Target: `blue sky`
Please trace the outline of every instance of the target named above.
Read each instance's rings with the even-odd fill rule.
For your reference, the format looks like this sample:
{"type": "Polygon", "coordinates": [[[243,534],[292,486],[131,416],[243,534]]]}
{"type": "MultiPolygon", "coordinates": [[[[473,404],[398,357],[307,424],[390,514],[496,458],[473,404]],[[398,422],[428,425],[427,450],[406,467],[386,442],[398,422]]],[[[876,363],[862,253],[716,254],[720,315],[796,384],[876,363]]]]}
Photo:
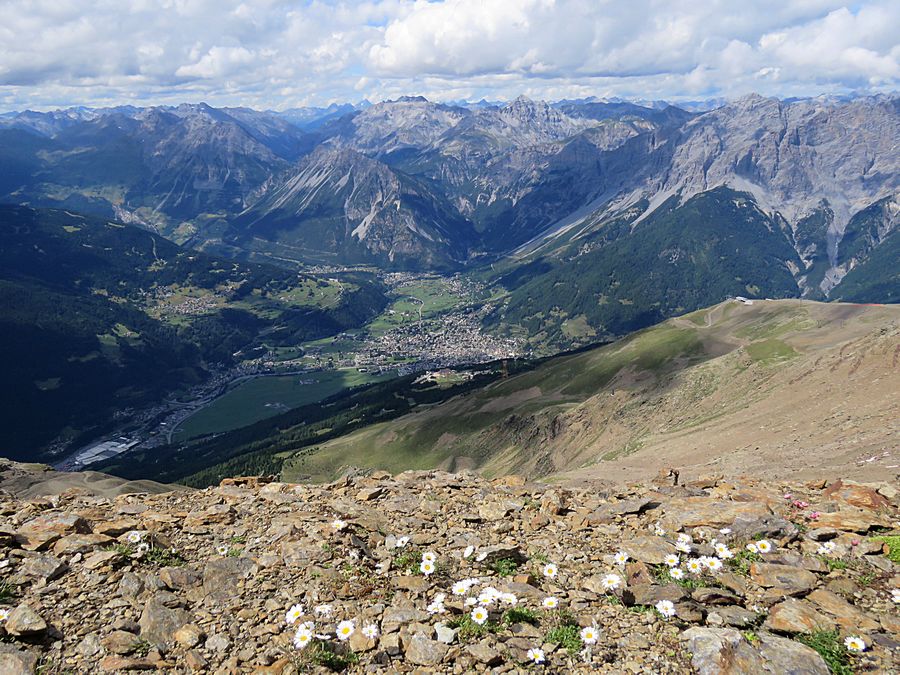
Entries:
{"type": "Polygon", "coordinates": [[[589,96],[679,100],[737,96],[751,92],[787,97],[827,93],[895,91],[900,80],[900,2],[889,0],[850,3],[821,0],[627,0],[381,0],[334,2],[315,0],[0,0],[0,109],[44,109],[74,105],[151,104],[193,101],[276,109],[367,99],[376,101],[414,93],[435,100],[505,100],[523,93],[533,98],[556,99],[589,96]]]}

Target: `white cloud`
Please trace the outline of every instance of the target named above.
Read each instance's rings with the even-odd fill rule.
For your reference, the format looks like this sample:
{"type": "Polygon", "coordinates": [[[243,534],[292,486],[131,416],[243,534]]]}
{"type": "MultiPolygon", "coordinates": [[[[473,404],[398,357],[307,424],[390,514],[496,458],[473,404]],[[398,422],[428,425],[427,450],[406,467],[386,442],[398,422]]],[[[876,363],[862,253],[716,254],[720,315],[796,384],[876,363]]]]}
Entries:
{"type": "Polygon", "coordinates": [[[127,102],[173,102],[202,99],[214,103],[276,107],[417,94],[445,100],[456,98],[511,98],[521,93],[536,97],[610,95],[655,98],[737,95],[751,91],[784,96],[856,89],[892,89],[900,80],[900,51],[896,28],[900,23],[900,4],[894,0],[869,0],[847,7],[841,0],[726,0],[703,2],[684,0],[302,0],[0,0],[0,107],[13,108],[127,102]]]}

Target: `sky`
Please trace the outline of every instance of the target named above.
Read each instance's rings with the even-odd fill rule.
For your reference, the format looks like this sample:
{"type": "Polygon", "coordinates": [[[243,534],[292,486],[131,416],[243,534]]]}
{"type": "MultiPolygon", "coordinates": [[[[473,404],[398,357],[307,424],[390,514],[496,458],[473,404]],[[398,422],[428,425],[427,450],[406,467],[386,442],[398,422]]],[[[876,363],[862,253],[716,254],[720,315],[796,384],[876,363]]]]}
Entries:
{"type": "Polygon", "coordinates": [[[900,73],[900,0],[874,0],[852,3],[823,0],[371,0],[0,0],[0,110],[45,109],[74,106],[177,104],[184,101],[278,109],[419,95],[438,101],[508,100],[520,95],[549,100],[594,96],[669,101],[732,98],[751,92],[780,97],[896,91],[900,73]]]}

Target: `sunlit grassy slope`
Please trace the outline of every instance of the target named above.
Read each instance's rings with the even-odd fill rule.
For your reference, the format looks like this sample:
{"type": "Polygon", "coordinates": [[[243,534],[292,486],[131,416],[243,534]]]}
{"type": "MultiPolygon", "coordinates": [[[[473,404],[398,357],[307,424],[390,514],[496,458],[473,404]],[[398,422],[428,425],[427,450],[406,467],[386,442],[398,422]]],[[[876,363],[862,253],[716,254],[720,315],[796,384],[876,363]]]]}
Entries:
{"type": "MultiPolygon", "coordinates": [[[[305,450],[284,462],[285,479],[327,480],[347,466],[377,467],[395,471],[411,468],[474,468],[489,474],[520,472],[539,477],[571,470],[607,476],[612,470],[640,476],[669,462],[703,464],[758,448],[778,449],[788,437],[784,429],[809,427],[809,433],[795,434],[798,457],[813,447],[829,447],[829,457],[840,454],[841,426],[850,429],[857,415],[869,416],[860,428],[872,429],[883,418],[885,434],[898,417],[896,393],[900,388],[892,345],[897,345],[900,307],[827,304],[794,300],[758,301],[751,306],[728,302],[662,323],[607,346],[548,360],[535,369],[433,407],[364,429],[305,450]],[[840,425],[827,421],[839,414],[844,401],[848,407],[840,425]],[[875,385],[861,380],[875,377],[875,385]]],[[[880,435],[874,432],[860,449],[879,444],[880,435]]]]}

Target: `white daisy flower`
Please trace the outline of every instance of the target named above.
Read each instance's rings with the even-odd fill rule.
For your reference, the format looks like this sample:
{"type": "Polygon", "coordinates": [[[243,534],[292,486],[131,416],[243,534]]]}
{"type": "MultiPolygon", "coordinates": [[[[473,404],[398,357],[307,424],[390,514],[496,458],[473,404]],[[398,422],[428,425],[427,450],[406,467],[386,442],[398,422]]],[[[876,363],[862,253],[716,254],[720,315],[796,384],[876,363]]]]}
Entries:
{"type": "Polygon", "coordinates": [[[545,655],[543,650],[537,647],[533,647],[528,650],[526,655],[528,659],[532,662],[536,664],[544,663],[545,659],[545,655]]]}
{"type": "Polygon", "coordinates": [[[518,599],[516,595],[512,593],[505,592],[500,595],[500,601],[504,604],[514,606],[518,603],[518,599]]]}
{"type": "Polygon", "coordinates": [[[679,533],[677,536],[677,542],[682,543],[688,544],[692,543],[692,538],[690,534],[684,533],[679,533]]]}
{"type": "Polygon", "coordinates": [[[671,567],[675,567],[679,565],[680,559],[678,555],[670,554],[665,557],[664,562],[667,566],[671,567]]]}
{"type": "Polygon", "coordinates": [[[547,609],[553,609],[557,608],[559,603],[557,598],[552,596],[548,596],[542,601],[542,606],[547,609]]]}
{"type": "Polygon", "coordinates": [[[606,575],[601,579],[601,584],[606,591],[615,590],[621,586],[622,580],[620,576],[616,574],[611,573],[606,575]]]}
{"type": "Polygon", "coordinates": [[[752,553],[759,553],[759,551],[758,547],[756,543],[748,543],[745,547],[746,550],[752,553]]]}
{"type": "Polygon", "coordinates": [[[336,519],[331,522],[331,526],[334,531],[339,531],[347,527],[347,522],[340,519],[336,519]]]}
{"type": "Polygon", "coordinates": [[[420,565],[420,570],[424,575],[428,576],[435,572],[435,566],[433,562],[427,560],[423,560],[420,565]]]}
{"type": "Polygon", "coordinates": [[[692,558],[685,563],[688,571],[692,574],[698,575],[703,573],[704,566],[700,559],[696,558],[692,558]]]}
{"type": "Polygon", "coordinates": [[[433,614],[445,613],[446,609],[442,601],[435,600],[430,604],[426,607],[426,611],[430,614],[435,615],[433,614]]]}
{"type": "Polygon", "coordinates": [[[355,631],[355,626],[353,621],[349,620],[345,620],[340,622],[337,626],[336,633],[337,638],[342,641],[348,640],[355,631]]]}
{"type": "Polygon", "coordinates": [[[488,612],[485,608],[481,607],[475,607],[472,611],[470,615],[471,619],[478,625],[483,625],[488,619],[488,612]]]}
{"type": "Polygon", "coordinates": [[[408,544],[410,540],[410,536],[403,536],[396,539],[395,546],[397,548],[403,548],[408,544]]]}
{"type": "Polygon", "coordinates": [[[614,559],[617,565],[621,566],[625,565],[629,558],[628,554],[623,551],[619,551],[614,555],[614,559]]]}
{"type": "Polygon", "coordinates": [[[315,614],[326,617],[331,616],[333,612],[332,606],[328,604],[322,604],[314,607],[315,614]]]}
{"type": "Polygon", "coordinates": [[[361,633],[362,631],[363,636],[370,640],[378,638],[380,633],[377,625],[373,623],[372,624],[368,624],[363,627],[361,633]]]}
{"type": "Polygon", "coordinates": [[[716,573],[722,570],[723,564],[721,560],[716,558],[708,558],[706,562],[706,566],[711,572],[716,573]]]}
{"type": "Polygon", "coordinates": [[[667,533],[666,532],[665,530],[658,522],[654,524],[653,529],[654,534],[658,536],[663,536],[667,533]]]}
{"type": "Polygon", "coordinates": [[[680,580],[684,578],[684,573],[682,569],[675,567],[669,569],[669,574],[672,578],[676,580],[680,580]]]}
{"type": "Polygon", "coordinates": [[[655,604],[656,610],[665,618],[670,618],[675,615],[675,608],[673,602],[669,600],[662,600],[655,604]]]}
{"type": "Polygon", "coordinates": [[[580,635],[582,642],[587,645],[592,645],[596,643],[598,639],[598,634],[597,630],[595,626],[588,626],[581,629],[580,635]]]}
{"type": "Polygon", "coordinates": [[[717,543],[714,548],[715,548],[716,554],[720,559],[729,559],[733,557],[733,553],[728,546],[724,543],[717,543]]]}
{"type": "Polygon", "coordinates": [[[126,536],[127,543],[137,544],[141,542],[144,537],[144,533],[139,531],[130,531],[126,536]]]}
{"type": "Polygon", "coordinates": [[[690,542],[679,541],[675,545],[676,550],[686,554],[691,552],[691,546],[690,542]]]}
{"type": "Polygon", "coordinates": [[[489,586],[484,588],[478,597],[478,602],[483,605],[487,606],[492,604],[496,601],[500,599],[502,594],[494,587],[489,586]]]}
{"type": "Polygon", "coordinates": [[[451,588],[451,592],[455,595],[465,595],[468,591],[471,586],[465,582],[467,581],[458,581],[453,584],[451,588]]]}
{"type": "Polygon", "coordinates": [[[557,576],[558,572],[557,566],[551,563],[549,563],[543,566],[543,575],[549,578],[553,578],[557,576]]]}
{"type": "Polygon", "coordinates": [[[465,601],[465,605],[468,606],[472,606],[478,604],[478,598],[474,597],[468,597],[465,601]]]}
{"type": "Polygon", "coordinates": [[[299,650],[306,648],[312,641],[314,636],[312,629],[306,624],[299,626],[294,636],[293,641],[294,646],[299,650]]]}
{"type": "Polygon", "coordinates": [[[833,553],[836,548],[836,543],[828,541],[819,545],[817,552],[820,555],[829,555],[833,553]]]}
{"type": "Polygon", "coordinates": [[[437,555],[431,551],[427,551],[422,554],[422,561],[426,561],[434,563],[437,559],[437,555]]]}
{"type": "Polygon", "coordinates": [[[844,644],[847,650],[851,652],[858,653],[865,651],[867,646],[864,640],[858,636],[850,636],[844,639],[844,644]]]}
{"type": "Polygon", "coordinates": [[[726,527],[719,530],[720,534],[726,536],[732,533],[732,529],[727,527],[726,527]]]}
{"type": "Polygon", "coordinates": [[[229,553],[229,549],[228,545],[224,544],[221,544],[216,546],[216,552],[220,555],[225,556],[229,553]]]}
{"type": "Polygon", "coordinates": [[[766,540],[758,540],[756,544],[757,551],[761,554],[769,553],[773,548],[770,542],[766,540]]]}
{"type": "Polygon", "coordinates": [[[0,608],[0,622],[4,622],[8,620],[10,614],[10,610],[6,608],[0,608]]]}
{"type": "Polygon", "coordinates": [[[144,554],[150,550],[150,545],[146,542],[142,542],[138,544],[136,551],[139,554],[144,554]]]}
{"type": "Polygon", "coordinates": [[[293,624],[306,612],[301,604],[296,604],[291,606],[287,612],[285,617],[286,623],[293,624]]]}
{"type": "Polygon", "coordinates": [[[473,554],[475,550],[474,546],[470,545],[464,550],[463,555],[463,559],[467,559],[473,554]]]}

